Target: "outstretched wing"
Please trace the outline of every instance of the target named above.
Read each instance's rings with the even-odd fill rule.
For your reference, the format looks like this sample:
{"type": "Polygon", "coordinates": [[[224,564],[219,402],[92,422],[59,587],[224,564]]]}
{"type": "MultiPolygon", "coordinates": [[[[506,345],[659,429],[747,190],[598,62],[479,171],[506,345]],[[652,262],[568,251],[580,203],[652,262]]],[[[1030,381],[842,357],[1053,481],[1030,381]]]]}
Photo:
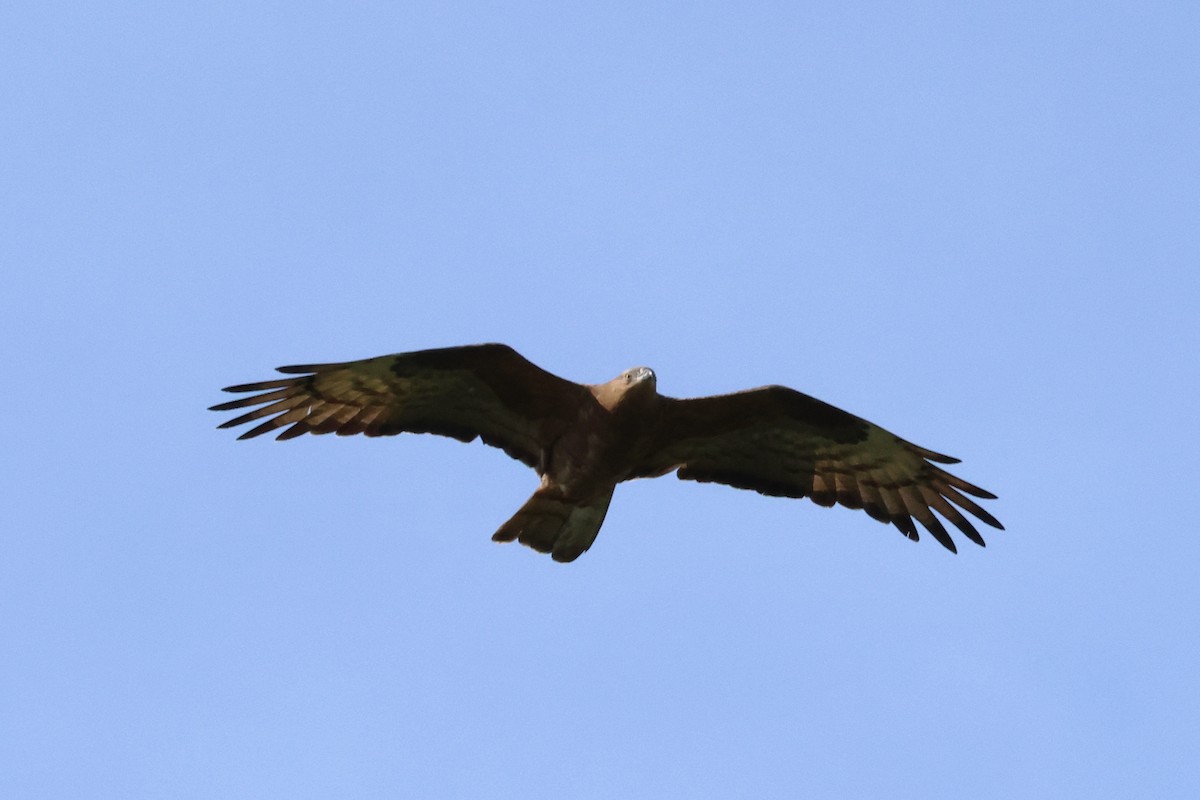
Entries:
{"type": "Polygon", "coordinates": [[[891,523],[912,540],[919,539],[914,517],[947,549],[956,552],[955,544],[933,511],[945,517],[977,545],[985,542],[960,508],[995,528],[1004,529],[996,519],[966,495],[991,499],[996,496],[945,471],[931,462],[958,463],[956,459],[918,447],[865,420],[786,387],[774,386],[729,395],[683,400],[664,398],[662,423],[651,450],[631,477],[659,476],[678,468],[678,478],[721,483],[774,496],[807,497],[822,506],[842,505],[865,510],[874,519],[891,523]]]}
{"type": "Polygon", "coordinates": [[[468,442],[478,437],[536,469],[541,453],[579,413],[580,404],[591,399],[585,387],[562,379],[538,367],[504,344],[486,344],[403,353],[350,362],[279,367],[278,371],[295,377],[226,387],[225,391],[259,393],[213,406],[210,410],[221,411],[260,406],[220,425],[222,429],[266,419],[238,438],[251,438],[283,428],[277,439],[289,439],[306,433],[379,436],[406,432],[439,434],[468,442]]]}

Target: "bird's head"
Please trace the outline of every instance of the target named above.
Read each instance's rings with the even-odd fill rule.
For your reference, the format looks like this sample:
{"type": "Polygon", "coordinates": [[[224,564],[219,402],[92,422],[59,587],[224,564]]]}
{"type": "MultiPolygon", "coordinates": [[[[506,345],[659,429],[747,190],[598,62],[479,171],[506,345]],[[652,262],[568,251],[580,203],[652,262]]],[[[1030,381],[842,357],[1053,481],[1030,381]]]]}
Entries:
{"type": "Polygon", "coordinates": [[[652,390],[656,390],[656,377],[654,371],[648,367],[642,366],[632,368],[624,372],[618,379],[624,382],[625,386],[630,388],[644,384],[647,389],[652,390]]]}
{"type": "Polygon", "coordinates": [[[603,406],[611,411],[615,411],[619,407],[630,407],[630,401],[636,398],[648,398],[656,395],[656,375],[649,367],[635,367],[625,371],[607,383],[592,387],[592,391],[603,406]]]}

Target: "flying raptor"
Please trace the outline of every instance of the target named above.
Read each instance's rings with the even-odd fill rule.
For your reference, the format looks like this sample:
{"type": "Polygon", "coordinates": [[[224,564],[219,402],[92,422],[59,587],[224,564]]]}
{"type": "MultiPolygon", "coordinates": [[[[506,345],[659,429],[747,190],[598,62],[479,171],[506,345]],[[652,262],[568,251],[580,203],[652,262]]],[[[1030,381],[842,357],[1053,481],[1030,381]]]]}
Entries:
{"type": "Polygon", "coordinates": [[[809,499],[821,506],[840,504],[895,526],[912,541],[920,538],[914,519],[949,551],[957,548],[934,510],[979,546],[985,542],[963,510],[996,529],[1004,526],[968,496],[993,500],[996,496],[937,467],[959,461],[913,444],[868,421],[787,387],[771,386],[725,395],[680,400],[658,394],[655,373],[647,367],[633,367],[605,384],[577,384],[543,370],[504,344],[482,344],[403,353],[349,362],[279,367],[278,371],[293,377],[227,387],[224,391],[255,394],[212,406],[214,412],[257,407],[218,426],[224,429],[265,419],[238,438],[245,439],[282,429],[276,439],[290,439],[306,433],[381,436],[403,433],[433,433],[469,442],[478,438],[537,470],[541,484],[525,504],[491,538],[503,542],[516,540],[559,561],[570,562],[588,550],[597,536],[617,484],[630,479],[656,477],[675,471],[680,479],[720,483],[769,495],[809,499]]]}

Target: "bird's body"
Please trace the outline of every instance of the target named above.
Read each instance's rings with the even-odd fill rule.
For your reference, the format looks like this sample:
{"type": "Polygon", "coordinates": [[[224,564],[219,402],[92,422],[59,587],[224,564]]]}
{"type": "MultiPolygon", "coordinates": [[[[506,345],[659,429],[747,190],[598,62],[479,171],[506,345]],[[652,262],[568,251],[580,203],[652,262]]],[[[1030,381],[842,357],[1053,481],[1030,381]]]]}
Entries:
{"type": "Polygon", "coordinates": [[[287,439],[306,433],[386,435],[426,431],[467,441],[478,437],[537,470],[542,482],[533,495],[492,537],[498,541],[518,540],[561,561],[572,561],[592,546],[617,483],[634,478],[655,477],[677,470],[680,478],[722,483],[771,495],[811,498],[815,503],[860,508],[917,540],[916,518],[948,549],[956,549],[934,509],[980,546],[984,541],[959,508],[1000,529],[1002,525],[967,496],[995,497],[929,462],[953,463],[957,460],[917,447],[862,419],[791,389],[776,385],[729,395],[680,400],[658,394],[654,371],[637,366],[602,385],[575,384],[544,371],[505,345],[489,344],[413,352],[343,363],[282,367],[279,371],[302,376],[230,387],[226,391],[261,393],[214,406],[213,411],[261,406],[221,425],[229,427],[268,417],[240,439],[286,428],[276,438],[287,439]]]}
{"type": "Polygon", "coordinates": [[[608,383],[587,387],[595,402],[582,402],[577,421],[549,446],[542,470],[542,477],[571,497],[598,493],[628,478],[638,462],[652,446],[651,438],[660,410],[653,372],[644,367],[630,370],[608,383]]]}

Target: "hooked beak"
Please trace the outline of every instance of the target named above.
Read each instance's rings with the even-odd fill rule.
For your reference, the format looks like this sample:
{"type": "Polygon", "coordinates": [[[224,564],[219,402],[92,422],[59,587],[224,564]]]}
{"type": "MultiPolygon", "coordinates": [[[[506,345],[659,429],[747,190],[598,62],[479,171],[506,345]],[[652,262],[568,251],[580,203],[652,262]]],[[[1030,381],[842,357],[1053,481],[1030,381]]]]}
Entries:
{"type": "Polygon", "coordinates": [[[655,373],[649,367],[638,367],[633,372],[633,379],[638,383],[648,380],[652,381],[655,380],[655,373]]]}

